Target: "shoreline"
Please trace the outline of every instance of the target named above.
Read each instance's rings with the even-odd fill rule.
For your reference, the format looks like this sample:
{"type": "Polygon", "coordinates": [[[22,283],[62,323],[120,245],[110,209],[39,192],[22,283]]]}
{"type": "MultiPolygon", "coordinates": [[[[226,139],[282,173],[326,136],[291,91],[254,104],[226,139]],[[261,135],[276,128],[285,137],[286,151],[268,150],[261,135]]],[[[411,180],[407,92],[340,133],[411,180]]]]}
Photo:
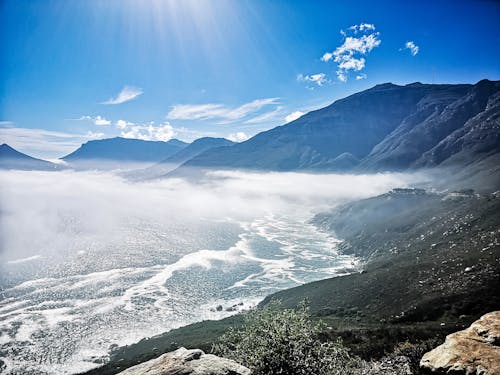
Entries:
{"type": "MultiPolygon", "coordinates": [[[[365,359],[376,359],[389,352],[399,343],[409,341],[418,343],[427,340],[441,340],[448,334],[467,326],[486,312],[500,309],[500,298],[496,292],[496,282],[500,274],[500,264],[494,260],[500,258],[500,218],[495,214],[500,208],[500,197],[496,194],[481,195],[466,193],[441,194],[409,189],[403,189],[344,205],[329,213],[317,215],[314,223],[344,238],[342,253],[361,256],[366,261],[363,272],[316,281],[275,293],[265,298],[259,306],[264,306],[273,299],[280,299],[286,308],[295,307],[304,297],[308,299],[313,318],[322,320],[329,326],[323,337],[328,340],[340,337],[353,353],[365,359]],[[398,214],[380,220],[379,214],[398,206],[398,214]],[[353,224],[360,213],[364,219],[359,228],[353,224]],[[376,214],[366,216],[367,208],[376,214]],[[379,227],[388,229],[380,232],[379,227]]],[[[110,354],[110,363],[85,374],[114,374],[126,368],[182,346],[210,351],[211,345],[227,328],[241,324],[243,317],[239,314],[220,320],[195,323],[139,342],[127,347],[118,348],[110,354]]]]}

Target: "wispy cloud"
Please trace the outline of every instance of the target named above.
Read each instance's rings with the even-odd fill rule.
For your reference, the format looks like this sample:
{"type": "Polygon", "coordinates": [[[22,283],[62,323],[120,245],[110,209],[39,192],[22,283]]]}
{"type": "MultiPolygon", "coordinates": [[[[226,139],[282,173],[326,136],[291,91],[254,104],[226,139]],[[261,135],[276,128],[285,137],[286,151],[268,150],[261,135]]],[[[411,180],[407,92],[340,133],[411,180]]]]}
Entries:
{"type": "Polygon", "coordinates": [[[286,123],[288,123],[297,119],[304,115],[304,112],[299,111],[295,111],[286,116],[285,119],[286,123]]]}
{"type": "Polygon", "coordinates": [[[282,114],[283,108],[282,106],[277,106],[274,110],[264,113],[255,117],[249,119],[249,120],[245,121],[245,123],[252,124],[268,122],[276,119],[281,117],[280,115],[282,114]]]}
{"type": "Polygon", "coordinates": [[[115,122],[115,126],[116,126],[120,129],[125,129],[126,127],[135,125],[134,123],[120,119],[115,122]]]}
{"type": "Polygon", "coordinates": [[[328,82],[327,78],[325,73],[318,73],[316,74],[307,75],[299,74],[297,76],[297,81],[302,82],[307,82],[315,84],[319,86],[321,86],[328,82]]]}
{"type": "Polygon", "coordinates": [[[101,132],[98,132],[88,131],[86,135],[86,138],[91,139],[101,139],[105,137],[105,134],[101,132]]]}
{"type": "Polygon", "coordinates": [[[327,62],[333,60],[337,65],[337,78],[343,82],[347,81],[350,71],[361,71],[366,66],[366,60],[365,56],[381,44],[380,33],[375,31],[375,25],[364,23],[362,24],[350,26],[346,31],[340,30],[344,38],[343,43],[332,52],[325,52],[321,58],[322,61],[327,62]]]}
{"type": "Polygon", "coordinates": [[[234,142],[242,142],[247,140],[251,137],[246,134],[247,133],[241,132],[235,132],[237,133],[229,134],[226,138],[234,142]]]}
{"type": "Polygon", "coordinates": [[[101,104],[112,105],[120,104],[134,99],[141,95],[144,91],[140,88],[138,88],[130,86],[125,86],[118,94],[117,96],[101,103],[101,104]]]}
{"type": "Polygon", "coordinates": [[[404,46],[404,47],[399,50],[403,50],[408,49],[412,55],[412,56],[416,56],[419,52],[419,46],[414,43],[414,41],[407,41],[404,46]]]}
{"type": "Polygon", "coordinates": [[[368,78],[366,77],[368,76],[364,73],[363,73],[356,75],[356,80],[360,80],[368,78]]]}
{"type": "Polygon", "coordinates": [[[89,121],[99,126],[106,126],[111,124],[111,121],[110,121],[99,115],[97,116],[92,116],[84,115],[86,116],[82,116],[77,120],[88,121],[89,121]]]}
{"type": "Polygon", "coordinates": [[[51,131],[43,129],[21,128],[10,125],[0,127],[0,139],[4,142],[15,148],[32,156],[45,159],[51,159],[63,156],[73,151],[83,143],[89,140],[103,137],[104,133],[97,133],[89,132],[85,134],[78,134],[55,131],[51,131]]]}
{"type": "Polygon", "coordinates": [[[216,104],[212,103],[206,104],[184,104],[174,105],[167,115],[167,119],[186,120],[201,120],[218,119],[223,121],[218,123],[228,123],[243,119],[244,118],[253,113],[260,111],[264,106],[275,104],[278,102],[279,98],[265,98],[255,100],[236,107],[229,107],[223,104],[216,104]]]}

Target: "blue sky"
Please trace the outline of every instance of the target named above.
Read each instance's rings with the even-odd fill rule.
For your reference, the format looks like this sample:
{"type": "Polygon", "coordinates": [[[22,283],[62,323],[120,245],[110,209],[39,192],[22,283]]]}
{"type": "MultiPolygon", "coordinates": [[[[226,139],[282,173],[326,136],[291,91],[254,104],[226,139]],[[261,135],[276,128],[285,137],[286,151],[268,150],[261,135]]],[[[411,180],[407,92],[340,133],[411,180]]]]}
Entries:
{"type": "Polygon", "coordinates": [[[179,0],[175,1],[151,0],[57,0],[3,1],[0,6],[0,143],[6,142],[22,151],[42,158],[56,158],[69,153],[82,142],[101,137],[122,136],[164,141],[172,137],[189,141],[202,136],[219,136],[239,140],[284,123],[300,114],[326,105],[337,99],[384,82],[403,84],[419,81],[426,83],[457,83],[500,78],[500,3],[492,1],[349,1],[179,0]]]}

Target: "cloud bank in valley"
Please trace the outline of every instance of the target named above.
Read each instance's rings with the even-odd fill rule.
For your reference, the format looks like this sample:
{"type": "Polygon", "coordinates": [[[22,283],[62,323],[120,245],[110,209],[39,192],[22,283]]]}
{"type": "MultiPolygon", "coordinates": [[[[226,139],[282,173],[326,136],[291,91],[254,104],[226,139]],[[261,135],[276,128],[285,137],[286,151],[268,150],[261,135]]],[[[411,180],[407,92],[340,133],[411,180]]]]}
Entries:
{"type": "Polygon", "coordinates": [[[0,336],[8,350],[16,350],[19,368],[39,368],[40,363],[30,359],[45,355],[50,359],[46,372],[84,371],[96,366],[93,359],[107,354],[110,344],[125,345],[176,327],[207,319],[219,319],[235,312],[214,310],[217,305],[253,306],[266,294],[302,283],[344,273],[356,264],[351,257],[337,254],[335,248],[337,241],[308,222],[312,215],[344,201],[382,193],[394,187],[410,184],[419,177],[401,174],[351,175],[322,175],[298,173],[253,173],[238,171],[213,171],[196,183],[176,178],[147,182],[133,183],[110,173],[64,171],[60,172],[34,172],[0,171],[0,287],[7,298],[1,307],[17,306],[3,323],[3,328],[12,334],[0,336]],[[132,324],[135,330],[124,329],[132,324]]]}
{"type": "Polygon", "coordinates": [[[316,175],[297,173],[251,173],[234,171],[212,172],[209,179],[197,184],[180,179],[167,179],[153,182],[131,183],[112,174],[83,172],[11,172],[1,172],[0,202],[2,239],[0,244],[1,256],[7,261],[39,255],[52,256],[62,251],[67,252],[76,237],[90,236],[104,242],[120,234],[127,227],[125,223],[133,218],[149,223],[159,223],[166,226],[181,223],[189,225],[205,219],[216,220],[230,217],[237,221],[273,212],[306,213],[326,209],[340,202],[379,194],[397,186],[405,186],[417,180],[419,176],[403,174],[348,175],[316,175]]]}

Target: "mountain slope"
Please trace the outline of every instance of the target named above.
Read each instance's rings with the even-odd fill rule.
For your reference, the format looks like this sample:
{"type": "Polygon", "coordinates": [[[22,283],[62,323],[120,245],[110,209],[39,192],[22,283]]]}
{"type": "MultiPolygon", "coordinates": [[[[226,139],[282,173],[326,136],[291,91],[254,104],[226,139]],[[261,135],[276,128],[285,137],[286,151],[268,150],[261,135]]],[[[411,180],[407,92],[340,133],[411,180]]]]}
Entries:
{"type": "Polygon", "coordinates": [[[56,170],[61,169],[61,166],[47,161],[31,157],[16,150],[6,144],[2,144],[0,147],[0,169],[32,170],[56,170]]]}
{"type": "Polygon", "coordinates": [[[194,140],[191,144],[186,147],[174,155],[167,159],[161,162],[181,164],[198,155],[207,150],[212,149],[218,147],[225,147],[234,145],[236,143],[224,138],[220,138],[205,137],[194,140]]]}
{"type": "MultiPolygon", "coordinates": [[[[270,170],[350,171],[365,172],[403,170],[441,165],[445,166],[470,164],[497,155],[500,150],[499,103],[500,81],[483,80],[476,84],[436,85],[416,83],[400,86],[388,83],[380,85],[337,101],[327,107],[311,112],[288,124],[258,134],[249,140],[227,149],[211,149],[184,163],[173,175],[189,175],[189,170],[220,169],[236,168],[243,169],[270,170]]],[[[494,168],[493,162],[481,163],[481,167],[494,168]]]]}
{"type": "Polygon", "coordinates": [[[452,100],[466,94],[471,85],[430,85],[416,84],[401,86],[388,83],[380,85],[337,101],[325,108],[311,112],[290,123],[259,134],[247,141],[226,150],[212,150],[204,153],[186,163],[186,167],[239,168],[285,170],[338,170],[349,169],[372,151],[373,147],[381,142],[409,116],[417,112],[419,103],[423,100],[436,101],[451,97],[452,100]]]}
{"type": "Polygon", "coordinates": [[[307,296],[311,302],[311,308],[321,314],[337,316],[349,315],[349,308],[354,307],[357,315],[369,320],[383,320],[392,323],[434,321],[460,322],[462,315],[475,317],[500,307],[500,298],[496,290],[500,271],[500,245],[498,236],[500,199],[498,194],[477,195],[470,191],[442,194],[428,193],[419,189],[396,189],[383,195],[342,205],[330,212],[317,215],[313,221],[316,225],[344,240],[339,247],[341,252],[358,256],[366,262],[364,273],[325,280],[277,293],[274,298],[281,298],[286,305],[294,303],[307,296]]]}
{"type": "MultiPolygon", "coordinates": [[[[471,148],[466,161],[471,161],[477,158],[479,149],[472,150],[484,142],[481,138],[488,132],[498,138],[499,130],[488,126],[484,127],[485,132],[477,130],[483,130],[482,123],[499,111],[498,99],[494,99],[500,91],[500,82],[495,82],[483,80],[470,88],[464,96],[457,90],[454,96],[426,98],[419,103],[417,111],[404,120],[399,127],[395,130],[373,149],[360,165],[361,169],[372,170],[404,169],[409,167],[434,166],[441,164],[460,150],[462,146],[466,148],[471,148]],[[475,128],[476,135],[473,142],[455,142],[454,139],[464,137],[475,128]],[[444,145],[440,145],[441,141],[449,145],[454,144],[454,147],[447,147],[447,152],[440,151],[444,145]],[[468,123],[477,117],[476,121],[470,124],[468,123]],[[483,114],[486,110],[489,114],[483,114]]],[[[499,150],[497,143],[496,152],[499,150]]]]}
{"type": "Polygon", "coordinates": [[[133,179],[148,179],[161,177],[187,161],[210,149],[221,147],[226,147],[234,145],[236,143],[224,138],[203,137],[196,140],[170,157],[150,167],[141,170],[133,171],[126,176],[133,179]]]}
{"type": "Polygon", "coordinates": [[[90,159],[117,160],[126,161],[160,161],[174,154],[188,145],[184,142],[174,139],[167,142],[157,141],[144,141],[144,140],[116,137],[107,139],[89,141],[73,152],[62,158],[67,161],[90,159]]]}
{"type": "Polygon", "coordinates": [[[149,141],[117,137],[106,139],[89,141],[73,152],[62,158],[73,165],[87,165],[91,167],[98,167],[105,164],[118,165],[125,163],[156,163],[175,154],[183,148],[187,146],[187,143],[174,139],[167,142],[157,141],[149,141]]]}
{"type": "Polygon", "coordinates": [[[489,96],[484,110],[468,120],[464,125],[450,134],[442,140],[435,146],[421,156],[415,163],[416,166],[424,166],[428,167],[446,163],[451,164],[457,162],[461,164],[466,164],[472,160],[477,160],[479,156],[487,157],[500,151],[500,92],[498,89],[500,83],[496,83],[497,90],[494,94],[489,96]]]}

